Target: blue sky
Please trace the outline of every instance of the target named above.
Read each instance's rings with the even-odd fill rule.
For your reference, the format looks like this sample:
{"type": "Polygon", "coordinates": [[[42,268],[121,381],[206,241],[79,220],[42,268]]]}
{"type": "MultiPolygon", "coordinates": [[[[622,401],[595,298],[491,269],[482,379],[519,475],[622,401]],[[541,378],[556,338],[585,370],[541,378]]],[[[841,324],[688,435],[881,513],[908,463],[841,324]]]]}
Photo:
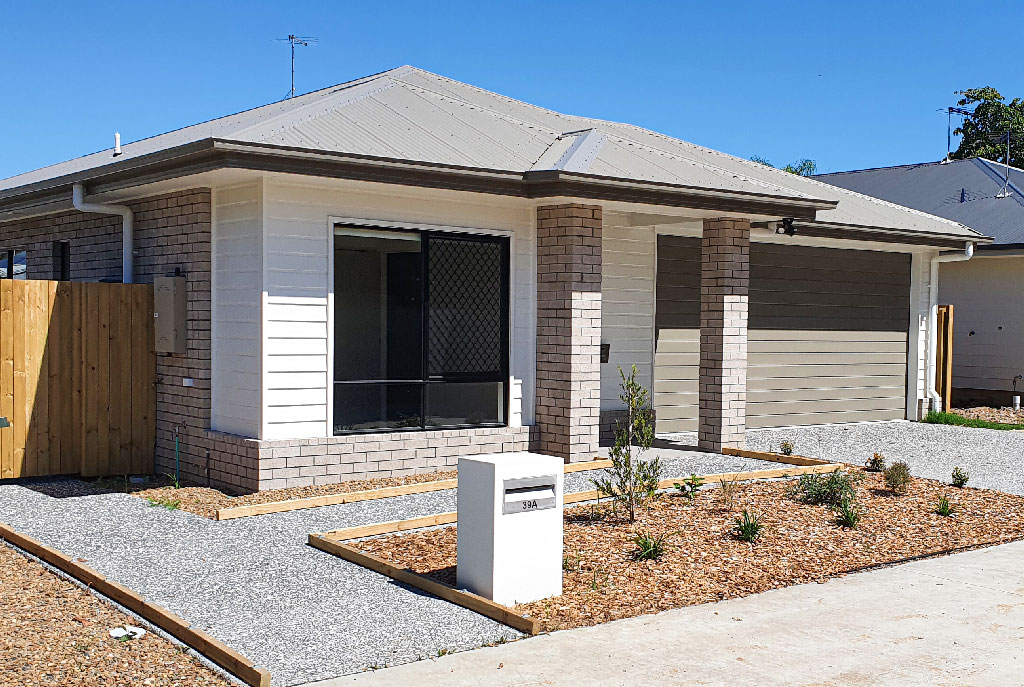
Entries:
{"type": "Polygon", "coordinates": [[[817,160],[821,172],[941,159],[945,151],[946,115],[936,111],[954,103],[956,90],[990,84],[1009,97],[1024,96],[1024,70],[998,44],[999,28],[1024,22],[1024,3],[1005,3],[987,13],[982,39],[957,34],[978,16],[962,2],[600,2],[578,3],[542,2],[230,2],[32,3],[0,0],[0,64],[5,65],[0,112],[0,178],[111,146],[115,128],[127,142],[280,99],[289,87],[288,46],[273,39],[293,33],[320,37],[316,46],[298,49],[297,91],[312,90],[407,63],[562,112],[630,122],[743,157],[759,154],[780,165],[804,156],[817,160]]]}

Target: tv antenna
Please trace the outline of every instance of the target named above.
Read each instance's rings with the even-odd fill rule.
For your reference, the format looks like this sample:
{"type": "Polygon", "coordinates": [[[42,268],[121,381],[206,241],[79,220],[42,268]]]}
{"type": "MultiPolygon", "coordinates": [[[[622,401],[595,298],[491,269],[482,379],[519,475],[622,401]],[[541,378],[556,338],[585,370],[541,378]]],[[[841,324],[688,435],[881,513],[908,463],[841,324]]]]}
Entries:
{"type": "Polygon", "coordinates": [[[1011,139],[1011,131],[1008,130],[1000,134],[995,134],[989,135],[989,140],[994,144],[1006,143],[1006,153],[1004,163],[1005,169],[1004,184],[1003,188],[994,198],[1004,198],[1009,197],[1009,166],[1011,139]]]}
{"type": "Polygon", "coordinates": [[[973,115],[973,111],[958,107],[951,106],[947,108],[947,153],[945,158],[942,162],[942,164],[947,164],[951,162],[951,130],[952,132],[951,119],[953,114],[958,114],[965,117],[973,115]]]}
{"type": "Polygon", "coordinates": [[[307,47],[318,42],[318,38],[306,36],[297,36],[290,33],[287,38],[275,39],[279,41],[286,41],[290,44],[291,58],[291,87],[287,97],[291,98],[295,96],[295,49],[296,45],[307,47]]]}

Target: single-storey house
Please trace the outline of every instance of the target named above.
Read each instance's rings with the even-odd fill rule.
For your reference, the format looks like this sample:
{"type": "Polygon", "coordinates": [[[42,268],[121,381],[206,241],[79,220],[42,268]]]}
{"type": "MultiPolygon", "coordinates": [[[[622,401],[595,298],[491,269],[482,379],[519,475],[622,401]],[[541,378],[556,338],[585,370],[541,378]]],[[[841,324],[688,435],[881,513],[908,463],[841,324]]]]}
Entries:
{"type": "Polygon", "coordinates": [[[324,483],[356,477],[397,475],[452,466],[461,454],[530,449],[574,461],[591,458],[621,410],[618,368],[635,364],[653,395],[658,432],[696,432],[699,445],[710,450],[743,445],[745,428],[917,417],[928,390],[929,265],[941,255],[961,255],[986,238],[962,224],[733,157],[632,125],[565,115],[407,66],[0,180],[0,248],[25,252],[28,278],[152,280],[154,276],[180,274],[187,280],[187,342],[182,351],[158,354],[156,465],[171,464],[177,427],[184,475],[238,491],[324,483]]]}
{"type": "Polygon", "coordinates": [[[825,174],[818,177],[822,181],[960,222],[994,238],[992,243],[980,246],[973,260],[940,264],[938,301],[954,305],[953,350],[953,402],[1009,405],[1014,387],[1020,395],[1024,388],[1024,295],[1024,171],[982,158],[972,158],[825,174]]]}

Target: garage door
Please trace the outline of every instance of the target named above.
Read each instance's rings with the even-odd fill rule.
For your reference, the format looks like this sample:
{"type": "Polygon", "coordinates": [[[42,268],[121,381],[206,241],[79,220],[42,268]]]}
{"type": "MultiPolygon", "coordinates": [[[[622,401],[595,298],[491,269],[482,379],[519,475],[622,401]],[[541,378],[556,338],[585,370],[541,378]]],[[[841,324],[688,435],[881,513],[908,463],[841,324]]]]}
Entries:
{"type": "MultiPolygon", "coordinates": [[[[910,255],[871,251],[859,251],[754,243],[751,247],[751,277],[748,364],[747,426],[752,428],[791,425],[904,418],[910,282],[910,255]]],[[[697,431],[699,343],[700,239],[688,237],[658,236],[654,397],[658,432],[697,431]]]]}
{"type": "Polygon", "coordinates": [[[656,338],[653,401],[656,411],[657,431],[662,433],[696,431],[698,410],[699,339],[700,316],[700,265],[701,245],[700,238],[668,236],[657,236],[657,256],[655,334],[656,338]]]}
{"type": "Polygon", "coordinates": [[[755,243],[751,245],[748,364],[747,428],[904,418],[910,283],[910,255],[904,254],[755,243]]]}

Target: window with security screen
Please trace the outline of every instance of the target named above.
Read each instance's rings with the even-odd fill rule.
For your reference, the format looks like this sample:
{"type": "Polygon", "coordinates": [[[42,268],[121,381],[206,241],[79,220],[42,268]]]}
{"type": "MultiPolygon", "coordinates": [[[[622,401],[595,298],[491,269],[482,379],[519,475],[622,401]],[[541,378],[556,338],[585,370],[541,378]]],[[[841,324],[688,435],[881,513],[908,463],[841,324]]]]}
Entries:
{"type": "Polygon", "coordinates": [[[335,229],[335,366],[334,397],[336,433],[389,430],[504,425],[506,420],[508,367],[508,239],[446,232],[421,232],[340,226],[335,229]]]}

